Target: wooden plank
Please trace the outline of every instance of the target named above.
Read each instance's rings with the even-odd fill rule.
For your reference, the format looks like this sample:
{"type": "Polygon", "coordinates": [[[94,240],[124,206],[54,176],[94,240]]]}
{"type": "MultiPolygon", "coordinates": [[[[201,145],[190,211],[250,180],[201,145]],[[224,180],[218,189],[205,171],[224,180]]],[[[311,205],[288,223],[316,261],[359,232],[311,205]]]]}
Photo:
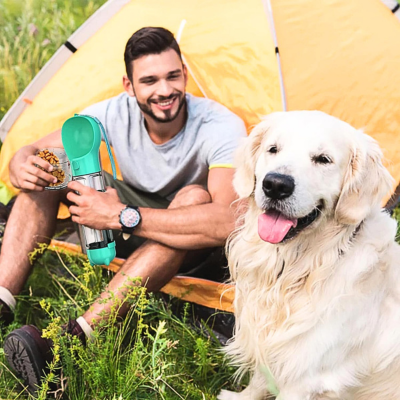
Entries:
{"type": "MultiPolygon", "coordinates": [[[[233,312],[234,289],[234,285],[219,283],[203,279],[190,277],[176,276],[167,284],[160,291],[186,301],[192,302],[206,307],[213,308],[224,311],[233,312]]],[[[53,250],[63,250],[72,253],[81,253],[81,247],[77,245],[52,239],[49,248],[53,250]]],[[[120,258],[115,258],[108,267],[102,266],[114,272],[118,272],[125,260],[120,258]]]]}

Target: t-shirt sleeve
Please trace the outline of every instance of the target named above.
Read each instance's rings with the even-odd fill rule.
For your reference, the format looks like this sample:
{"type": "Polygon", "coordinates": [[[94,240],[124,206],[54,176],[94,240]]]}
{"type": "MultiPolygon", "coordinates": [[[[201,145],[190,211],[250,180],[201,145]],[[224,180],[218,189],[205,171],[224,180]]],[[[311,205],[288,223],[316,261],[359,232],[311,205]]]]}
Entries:
{"type": "MultiPolygon", "coordinates": [[[[101,123],[107,132],[109,131],[109,127],[107,125],[107,115],[110,102],[111,99],[107,99],[98,103],[96,103],[87,107],[78,114],[83,115],[85,115],[93,117],[96,117],[101,123]]],[[[107,136],[110,143],[111,146],[112,144],[111,135],[107,133],[107,136]]]]}
{"type": "Polygon", "coordinates": [[[239,117],[234,114],[232,114],[213,124],[210,130],[208,137],[210,137],[207,154],[207,161],[209,169],[216,168],[233,168],[234,154],[242,138],[247,136],[245,124],[239,117]]]}

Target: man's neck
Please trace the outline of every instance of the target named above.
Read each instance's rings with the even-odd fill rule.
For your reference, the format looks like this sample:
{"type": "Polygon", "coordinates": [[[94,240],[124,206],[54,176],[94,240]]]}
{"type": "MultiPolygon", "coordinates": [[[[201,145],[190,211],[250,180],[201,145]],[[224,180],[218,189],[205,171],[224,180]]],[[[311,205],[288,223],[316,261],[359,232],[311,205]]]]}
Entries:
{"type": "Polygon", "coordinates": [[[172,122],[161,123],[157,121],[145,114],[143,114],[145,119],[145,125],[148,132],[150,138],[154,143],[159,145],[167,142],[179,133],[182,129],[186,122],[187,116],[187,111],[186,106],[183,106],[178,115],[172,122]]]}

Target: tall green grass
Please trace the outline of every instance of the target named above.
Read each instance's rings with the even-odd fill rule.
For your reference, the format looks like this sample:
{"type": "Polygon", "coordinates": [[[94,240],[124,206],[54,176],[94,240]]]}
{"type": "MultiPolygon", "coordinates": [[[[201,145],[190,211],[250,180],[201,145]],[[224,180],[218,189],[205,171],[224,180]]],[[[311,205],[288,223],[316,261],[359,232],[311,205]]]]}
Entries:
{"type": "MultiPolygon", "coordinates": [[[[0,347],[6,334],[16,327],[31,323],[45,329],[44,333],[54,341],[56,348],[49,375],[38,392],[38,398],[42,400],[53,397],[58,399],[79,400],[183,399],[192,400],[213,400],[222,387],[240,390],[231,383],[233,369],[227,366],[219,343],[212,331],[204,325],[201,332],[194,323],[190,307],[187,303],[179,317],[171,312],[171,300],[147,294],[144,288],[136,286],[130,290],[126,300],[132,304],[131,312],[122,322],[118,320],[117,313],[121,303],[117,302],[109,319],[95,330],[95,339],[84,347],[77,338],[61,335],[61,326],[87,309],[111,278],[101,267],[93,267],[81,256],[46,251],[43,257],[37,262],[24,290],[18,298],[15,321],[12,326],[2,330],[0,336],[0,347]]],[[[0,349],[0,399],[25,399],[30,396],[8,368],[4,354],[0,349]]]]}
{"type": "Polygon", "coordinates": [[[98,8],[103,4],[106,0],[0,0],[0,120],[23,90],[54,53],[83,22],[98,8]]]}

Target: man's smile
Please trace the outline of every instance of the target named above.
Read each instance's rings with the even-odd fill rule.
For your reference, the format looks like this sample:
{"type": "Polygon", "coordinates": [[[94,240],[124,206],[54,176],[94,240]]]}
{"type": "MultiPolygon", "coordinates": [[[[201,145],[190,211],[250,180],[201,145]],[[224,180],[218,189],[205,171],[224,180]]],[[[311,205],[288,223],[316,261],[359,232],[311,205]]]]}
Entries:
{"type": "Polygon", "coordinates": [[[174,98],[166,100],[158,101],[152,101],[152,105],[153,104],[159,109],[164,111],[172,108],[178,96],[175,96],[174,98]]]}

